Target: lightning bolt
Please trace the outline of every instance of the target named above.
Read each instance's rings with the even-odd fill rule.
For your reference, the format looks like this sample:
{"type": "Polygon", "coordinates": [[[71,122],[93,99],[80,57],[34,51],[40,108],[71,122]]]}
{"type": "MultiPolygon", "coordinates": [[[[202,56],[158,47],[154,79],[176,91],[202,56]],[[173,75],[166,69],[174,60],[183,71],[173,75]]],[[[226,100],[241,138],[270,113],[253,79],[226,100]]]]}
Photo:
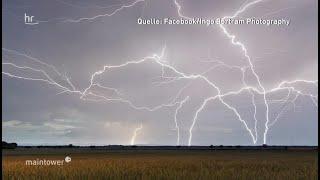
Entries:
{"type": "MultiPolygon", "coordinates": [[[[38,25],[44,23],[56,22],[59,23],[78,23],[88,21],[92,21],[99,18],[106,17],[110,17],[118,13],[119,12],[131,7],[136,6],[134,5],[147,1],[145,0],[136,0],[128,4],[123,3],[119,4],[115,4],[107,6],[95,6],[94,8],[100,9],[104,9],[120,6],[114,10],[110,13],[99,14],[95,16],[89,17],[83,17],[75,19],[67,18],[63,17],[57,18],[53,18],[45,20],[32,20],[35,22],[25,22],[25,25],[32,25],[30,26],[38,25]]],[[[90,8],[90,7],[78,5],[76,5],[60,0],[56,0],[56,1],[69,6],[71,7],[80,8],[90,8]]],[[[18,17],[19,19],[22,19],[22,17],[18,17]]],[[[12,14],[16,17],[17,17],[15,14],[12,14]]]]}
{"type": "Polygon", "coordinates": [[[147,61],[156,60],[156,62],[160,62],[161,56],[155,54],[152,56],[148,56],[140,60],[134,61],[129,61],[123,64],[118,65],[104,66],[103,70],[98,71],[92,74],[89,86],[82,91],[77,89],[71,82],[69,78],[65,77],[52,65],[46,63],[38,59],[17,51],[4,48],[3,47],[2,51],[10,52],[16,55],[22,56],[35,62],[39,64],[44,65],[48,67],[56,72],[55,76],[56,75],[65,81],[69,86],[65,85],[60,82],[56,80],[45,71],[47,70],[33,68],[28,66],[19,66],[13,63],[5,62],[1,63],[5,66],[11,66],[16,68],[20,70],[24,69],[25,70],[29,70],[34,72],[41,73],[46,78],[35,78],[23,76],[19,76],[8,72],[2,71],[2,74],[12,78],[16,78],[21,79],[33,81],[40,81],[51,85],[56,87],[62,91],[57,94],[67,93],[71,93],[80,95],[80,99],[84,100],[97,101],[95,102],[104,101],[116,101],[121,102],[127,104],[134,109],[138,110],[155,111],[164,107],[171,107],[176,105],[180,102],[176,102],[177,98],[181,92],[180,90],[175,97],[170,102],[156,106],[152,107],[141,106],[135,105],[132,101],[122,98],[119,90],[115,88],[103,86],[94,80],[95,77],[103,73],[108,69],[119,68],[134,64],[139,64],[147,61]],[[92,90],[93,87],[98,87],[109,90],[113,91],[119,97],[113,98],[107,97],[98,93],[94,93],[92,90]]]}
{"type": "MultiPolygon", "coordinates": [[[[269,106],[268,101],[266,96],[268,92],[266,90],[262,84],[259,76],[255,70],[252,60],[248,53],[246,46],[241,42],[236,40],[236,35],[229,32],[222,22],[219,26],[223,33],[230,41],[234,46],[240,47],[241,50],[244,56],[247,60],[249,68],[251,72],[254,76],[258,84],[258,88],[246,86],[243,74],[243,83],[246,87],[242,89],[248,89],[252,96],[252,103],[254,106],[254,111],[255,127],[256,137],[255,139],[251,131],[248,127],[246,123],[241,117],[237,110],[233,107],[225,102],[222,98],[225,95],[220,95],[220,101],[227,107],[234,112],[240,121],[243,122],[247,130],[250,134],[253,140],[254,144],[256,143],[257,139],[257,122],[256,113],[257,107],[252,90],[259,94],[263,94],[264,105],[266,110],[265,115],[266,120],[265,123],[265,128],[263,136],[263,143],[266,144],[267,142],[267,135],[269,128],[269,106]]],[[[281,82],[278,87],[270,90],[272,92],[283,89],[291,89],[299,94],[310,96],[313,103],[317,106],[317,97],[309,94],[304,94],[300,91],[297,90],[293,87],[283,87],[284,84],[292,84],[298,82],[312,83],[312,84],[316,85],[317,81],[299,80],[295,80],[290,82],[286,81],[281,82]]],[[[229,19],[233,19],[237,17],[251,7],[264,0],[256,0],[245,4],[242,6],[231,16],[226,16],[222,18],[222,21],[229,19]]],[[[189,130],[190,135],[188,144],[191,145],[192,134],[192,130],[196,122],[199,113],[201,112],[208,102],[216,98],[217,97],[210,97],[206,98],[200,107],[196,112],[191,126],[189,130]]],[[[183,15],[181,11],[182,7],[179,3],[178,0],[174,0],[174,3],[176,6],[179,17],[191,20],[193,18],[183,15]]],[[[278,118],[277,115],[275,122],[278,118]]],[[[241,70],[243,70],[247,67],[245,67],[241,70]]],[[[298,95],[294,98],[296,99],[298,95]]],[[[220,93],[220,89],[218,92],[220,93]]],[[[241,72],[244,73],[244,71],[241,72]]]]}
{"type": "Polygon", "coordinates": [[[177,115],[179,111],[183,105],[185,103],[189,100],[189,96],[188,95],[185,99],[180,102],[178,107],[176,109],[174,117],[176,132],[177,130],[177,140],[176,145],[180,145],[180,127],[178,125],[177,115]]]}
{"type": "Polygon", "coordinates": [[[138,3],[140,2],[144,2],[146,0],[137,0],[132,3],[128,5],[123,5],[119,8],[118,8],[111,13],[102,14],[91,17],[84,17],[76,19],[67,19],[62,22],[68,22],[77,23],[83,21],[91,21],[101,17],[110,17],[114,15],[120,11],[126,8],[128,8],[132,7],[138,3]]]}
{"type": "MultiPolygon", "coordinates": [[[[249,64],[250,69],[253,74],[255,77],[260,89],[262,90],[263,96],[264,101],[266,110],[265,115],[266,121],[265,126],[265,130],[263,140],[264,144],[266,144],[266,138],[269,127],[268,128],[269,118],[269,106],[267,102],[266,95],[266,91],[264,87],[263,87],[261,83],[260,78],[256,72],[255,71],[254,66],[252,62],[251,58],[248,54],[247,50],[244,44],[239,41],[237,41],[235,40],[236,36],[227,31],[226,27],[221,24],[219,26],[222,30],[225,35],[226,35],[233,45],[238,46],[240,47],[249,64]]],[[[241,8],[232,16],[227,16],[222,18],[222,20],[229,19],[229,18],[232,19],[236,17],[250,7],[262,1],[263,0],[255,0],[257,1],[253,1],[245,5],[241,8]]],[[[254,100],[253,99],[253,104],[255,104],[254,100]]]]}
{"type": "Polygon", "coordinates": [[[130,143],[132,145],[136,144],[135,143],[135,140],[137,136],[142,129],[143,128],[142,124],[134,130],[130,143]]]}
{"type": "MultiPolygon", "coordinates": [[[[254,70],[253,63],[252,65],[251,59],[247,52],[247,50],[244,45],[240,42],[239,41],[235,41],[235,35],[230,34],[225,27],[221,24],[219,26],[222,30],[225,35],[230,39],[233,45],[240,46],[243,52],[249,63],[250,68],[252,72],[256,78],[259,84],[259,87],[263,90],[264,98],[267,110],[266,114],[267,120],[268,122],[268,106],[267,101],[265,95],[265,90],[263,86],[261,84],[259,77],[254,70]]],[[[198,110],[197,110],[195,115],[191,126],[189,130],[189,135],[190,133],[188,144],[191,145],[192,133],[192,131],[199,114],[210,100],[216,99],[216,97],[210,97],[206,99],[205,99],[203,103],[198,110]]],[[[256,143],[256,139],[244,120],[242,118],[238,111],[233,107],[225,102],[221,97],[222,96],[218,96],[221,102],[228,108],[234,112],[240,121],[244,123],[245,127],[250,134],[252,138],[254,143],[256,143]]],[[[227,16],[222,18],[222,20],[224,20],[228,18],[234,18],[251,6],[261,1],[262,0],[260,0],[249,3],[241,8],[232,16],[227,16]]],[[[181,13],[181,6],[178,2],[177,0],[174,0],[175,6],[176,4],[178,14],[181,18],[192,19],[192,18],[186,16],[181,13]]],[[[256,110],[256,106],[253,98],[253,103],[256,110]]],[[[220,89],[218,89],[218,94],[220,94],[220,89]]]]}
{"type": "MultiPolygon", "coordinates": [[[[26,74],[20,75],[2,70],[2,74],[7,76],[7,77],[40,82],[47,83],[60,90],[59,94],[65,93],[78,94],[81,100],[87,101],[104,102],[119,102],[124,103],[136,110],[155,111],[165,107],[176,107],[174,117],[175,128],[177,132],[177,139],[176,144],[180,146],[180,129],[177,116],[179,112],[186,102],[190,100],[190,96],[181,97],[182,92],[195,80],[203,82],[216,93],[215,95],[205,98],[196,110],[189,131],[188,145],[192,144],[193,129],[198,119],[199,114],[205,109],[209,102],[216,100],[220,102],[231,112],[237,117],[251,137],[253,143],[256,144],[258,139],[257,122],[258,124],[257,113],[257,107],[256,96],[262,96],[265,110],[265,128],[263,134],[263,143],[266,144],[268,131],[271,126],[275,124],[286,108],[282,108],[280,112],[271,123],[269,113],[270,100],[267,95],[283,90],[288,90],[287,96],[279,101],[285,104],[290,103],[294,104],[296,100],[299,96],[305,96],[309,97],[314,105],[318,106],[318,94],[306,93],[294,87],[296,83],[300,83],[309,84],[316,87],[318,86],[318,80],[307,80],[299,79],[290,81],[286,80],[281,82],[275,87],[268,90],[263,86],[259,76],[255,69],[252,59],[249,55],[246,46],[237,39],[236,35],[232,34],[222,23],[219,27],[224,36],[236,47],[239,47],[243,55],[247,61],[247,65],[241,66],[233,66],[217,60],[208,62],[216,64],[200,74],[189,74],[184,72],[169,64],[164,58],[166,48],[166,44],[162,49],[160,55],[156,54],[144,57],[138,60],[133,60],[117,65],[105,65],[91,75],[90,81],[88,86],[82,90],[78,89],[65,74],[60,73],[55,66],[46,63],[27,54],[6,48],[2,48],[3,52],[23,57],[33,62],[32,66],[23,66],[15,64],[11,62],[2,62],[2,65],[10,67],[18,71],[26,71],[38,74],[40,76],[34,77],[26,74]],[[181,80],[187,80],[191,82],[180,89],[177,94],[165,103],[152,107],[137,105],[133,102],[127,99],[123,98],[123,93],[118,89],[111,87],[106,87],[97,81],[97,77],[112,69],[120,69],[135,65],[146,64],[144,63],[151,62],[157,65],[161,68],[161,74],[160,78],[166,81],[155,82],[154,84],[163,85],[169,84],[181,80]],[[213,82],[209,80],[206,74],[218,67],[239,70],[242,76],[242,82],[243,86],[234,91],[224,92],[213,82]],[[227,103],[224,98],[238,95],[245,91],[250,93],[252,103],[254,110],[253,116],[254,120],[254,132],[248,127],[247,123],[236,108],[227,103]],[[246,84],[245,74],[247,71],[254,76],[257,86],[250,86],[246,84]],[[112,92],[112,96],[107,96],[98,90],[106,90],[112,92]],[[176,76],[166,76],[166,70],[173,72],[176,76]],[[289,100],[291,93],[295,93],[295,97],[291,100],[289,100]]],[[[137,0],[128,5],[123,5],[111,13],[98,15],[93,17],[84,17],[76,19],[67,19],[62,22],[76,23],[86,21],[92,21],[101,17],[110,17],[124,9],[132,7],[145,0],[137,0]]],[[[263,1],[257,0],[245,4],[238,9],[232,16],[225,16],[221,20],[232,19],[237,17],[251,7],[263,1]]],[[[182,14],[182,7],[177,0],[173,0],[180,18],[193,19],[182,14]]],[[[137,135],[142,128],[142,123],[141,126],[135,129],[131,141],[132,146],[137,135]]]]}

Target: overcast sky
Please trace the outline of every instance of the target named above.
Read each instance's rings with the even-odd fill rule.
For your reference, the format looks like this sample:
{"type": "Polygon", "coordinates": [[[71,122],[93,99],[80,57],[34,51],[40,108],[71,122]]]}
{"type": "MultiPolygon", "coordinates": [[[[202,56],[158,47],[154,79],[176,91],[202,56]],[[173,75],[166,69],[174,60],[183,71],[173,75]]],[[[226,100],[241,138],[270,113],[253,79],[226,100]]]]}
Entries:
{"type": "MultiPolygon", "coordinates": [[[[111,69],[96,76],[93,81],[105,87],[117,89],[120,93],[105,88],[93,87],[88,90],[101,96],[128,100],[131,104],[119,101],[96,101],[100,98],[76,93],[64,92],[56,85],[47,82],[29,79],[48,79],[43,72],[60,85],[77,90],[83,93],[90,85],[92,74],[103,69],[103,65],[118,65],[131,61],[138,61],[148,56],[159,55],[163,52],[161,62],[187,75],[201,74],[218,87],[222,94],[232,91],[237,91],[243,87],[241,67],[246,67],[245,80],[248,86],[259,88],[258,82],[250,68],[248,60],[239,46],[234,46],[218,25],[207,26],[201,25],[138,25],[137,18],[164,18],[180,19],[174,0],[148,0],[135,3],[133,0],[92,1],[58,0],[4,0],[2,14],[2,47],[3,72],[16,76],[2,75],[2,116],[3,140],[20,144],[130,144],[136,128],[142,127],[136,134],[134,144],[177,145],[177,130],[175,122],[175,114],[177,109],[177,124],[179,128],[179,144],[187,146],[194,117],[206,98],[214,96],[219,92],[202,79],[177,79],[167,83],[155,83],[167,80],[159,76],[178,77],[179,75],[170,68],[163,68],[151,58],[144,62],[111,69]],[[161,108],[151,112],[145,109],[137,110],[130,106],[145,107],[155,107],[169,102],[181,90],[174,105],[161,108]],[[25,25],[24,14],[34,17],[35,25],[25,25]],[[69,21],[95,17],[99,15],[104,15],[93,19],[76,22],[69,21]],[[71,83],[67,83],[64,76],[68,77],[71,83]],[[229,68],[220,64],[222,63],[235,68],[229,68]],[[56,68],[60,75],[54,71],[52,67],[56,68]],[[35,71],[29,68],[41,70],[35,71]]],[[[226,25],[227,31],[236,36],[236,40],[244,44],[251,59],[254,69],[266,91],[276,88],[282,81],[307,80],[315,83],[298,82],[290,85],[296,91],[285,89],[270,93],[266,96],[269,106],[269,129],[266,136],[266,143],[280,145],[318,145],[317,87],[318,63],[318,26],[317,22],[318,4],[316,0],[265,0],[250,7],[240,14],[238,18],[290,19],[290,25],[273,26],[257,25],[226,25]]],[[[225,97],[224,101],[234,108],[245,122],[241,122],[237,114],[217,99],[207,103],[199,113],[192,130],[192,145],[253,145],[256,137],[256,143],[262,145],[266,119],[266,107],[263,100],[263,95],[252,91],[244,91],[238,94],[225,97]],[[256,114],[252,101],[253,94],[256,107],[256,114]],[[254,116],[257,120],[256,127],[254,116]]],[[[180,11],[184,16],[211,19],[232,15],[251,1],[239,0],[200,0],[178,0],[181,7],[180,11]]]]}

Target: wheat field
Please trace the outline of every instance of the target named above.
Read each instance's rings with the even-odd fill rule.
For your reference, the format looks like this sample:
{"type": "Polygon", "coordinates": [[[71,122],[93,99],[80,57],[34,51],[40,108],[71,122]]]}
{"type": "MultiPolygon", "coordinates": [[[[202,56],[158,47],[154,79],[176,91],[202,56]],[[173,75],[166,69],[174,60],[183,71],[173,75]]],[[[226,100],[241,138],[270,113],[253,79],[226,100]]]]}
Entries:
{"type": "Polygon", "coordinates": [[[115,152],[84,150],[47,150],[7,150],[2,153],[2,163],[3,179],[81,179],[121,179],[125,180],[136,179],[148,180],[161,179],[165,180],[178,179],[188,179],[192,180],[201,179],[241,179],[245,180],[254,179],[267,179],[278,180],[288,179],[292,180],[297,179],[306,179],[310,180],[318,178],[318,166],[317,155],[318,151],[123,151],[115,152]],[[72,161],[61,166],[25,166],[25,160],[40,158],[62,160],[67,155],[72,156],[72,161]]]}

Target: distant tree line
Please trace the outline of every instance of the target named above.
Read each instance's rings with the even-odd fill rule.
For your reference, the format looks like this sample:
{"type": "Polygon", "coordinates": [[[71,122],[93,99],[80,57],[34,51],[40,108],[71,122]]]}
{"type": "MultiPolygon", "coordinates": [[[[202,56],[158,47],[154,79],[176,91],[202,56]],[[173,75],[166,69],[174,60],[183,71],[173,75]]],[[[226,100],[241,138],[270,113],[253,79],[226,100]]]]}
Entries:
{"type": "Polygon", "coordinates": [[[17,143],[8,143],[4,141],[2,141],[2,149],[15,149],[17,147],[17,143]]]}

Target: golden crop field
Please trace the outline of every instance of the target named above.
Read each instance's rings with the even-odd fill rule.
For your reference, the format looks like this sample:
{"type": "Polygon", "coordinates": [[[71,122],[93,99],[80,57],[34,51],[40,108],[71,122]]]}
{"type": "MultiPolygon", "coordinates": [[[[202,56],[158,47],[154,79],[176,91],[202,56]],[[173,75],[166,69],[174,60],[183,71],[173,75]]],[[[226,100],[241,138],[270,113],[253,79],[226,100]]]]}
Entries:
{"type": "Polygon", "coordinates": [[[318,170],[317,151],[235,151],[232,150],[228,151],[117,151],[109,152],[101,150],[102,151],[79,150],[75,151],[69,150],[44,150],[39,151],[35,150],[22,151],[14,150],[5,150],[2,155],[3,158],[2,163],[3,179],[89,179],[122,179],[126,180],[135,179],[151,180],[158,179],[168,180],[175,179],[190,179],[194,180],[203,179],[241,179],[245,180],[256,179],[289,180],[300,179],[305,179],[310,180],[318,178],[318,170]],[[29,166],[25,165],[25,160],[39,158],[63,160],[66,155],[72,156],[72,161],[61,166],[29,166]]]}

